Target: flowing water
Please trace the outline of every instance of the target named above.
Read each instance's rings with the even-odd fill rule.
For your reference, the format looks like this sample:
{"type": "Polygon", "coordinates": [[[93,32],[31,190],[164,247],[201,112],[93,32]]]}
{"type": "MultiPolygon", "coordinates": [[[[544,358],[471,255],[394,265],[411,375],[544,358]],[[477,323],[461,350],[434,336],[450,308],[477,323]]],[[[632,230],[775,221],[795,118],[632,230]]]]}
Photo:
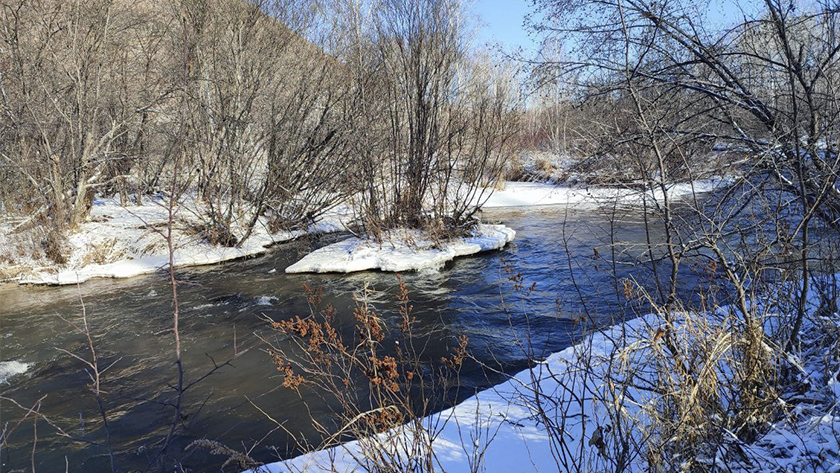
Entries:
{"type": "MultiPolygon", "coordinates": [[[[175,377],[171,295],[165,273],[124,280],[95,280],[78,287],[47,288],[0,287],[0,333],[4,366],[10,368],[0,383],[3,422],[10,444],[2,453],[0,471],[29,470],[33,460],[34,418],[38,418],[34,462],[39,471],[110,471],[110,466],[91,381],[83,363],[68,352],[90,359],[86,339],[68,324],[81,324],[82,299],[101,367],[113,365],[102,377],[103,397],[118,470],[138,471],[155,462],[156,446],[166,435],[173,411],[160,404],[171,399],[175,377]],[[17,425],[32,405],[53,424],[34,415],[17,425]],[[70,440],[57,434],[57,428],[87,443],[70,440]],[[22,362],[29,368],[18,375],[22,362]]],[[[470,353],[485,364],[512,373],[525,367],[529,356],[539,357],[569,346],[580,332],[579,316],[587,312],[593,320],[605,323],[625,309],[622,295],[616,296],[613,274],[650,282],[651,274],[635,261],[642,255],[646,231],[637,210],[624,210],[620,221],[613,223],[595,209],[534,208],[526,210],[495,210],[484,215],[484,219],[503,222],[517,231],[516,240],[501,251],[461,258],[436,271],[404,274],[420,329],[430,340],[423,357],[439,361],[462,334],[468,336],[470,353]],[[520,273],[523,286],[534,290],[516,292],[511,276],[520,273]],[[623,242],[616,247],[617,265],[610,265],[611,241],[623,242]],[[534,350],[531,356],[522,344],[525,339],[534,350]]],[[[337,308],[339,320],[352,325],[353,296],[367,284],[376,292],[372,300],[385,319],[395,321],[397,279],[392,273],[368,272],[345,275],[285,275],[283,269],[312,249],[341,237],[336,235],[279,245],[260,258],[180,271],[181,333],[187,384],[197,379],[235,353],[251,349],[188,390],[183,425],[168,453],[192,471],[218,471],[225,458],[185,447],[195,439],[211,438],[264,462],[299,453],[283,429],[315,439],[309,415],[328,416],[328,408],[308,398],[308,413],[297,393],[280,387],[281,379],[259,339],[266,336],[282,344],[264,317],[278,320],[310,313],[302,286],[323,287],[326,302],[337,308]],[[280,431],[265,414],[284,424],[280,431]]],[[[462,372],[460,397],[503,380],[473,362],[462,372]]]]}

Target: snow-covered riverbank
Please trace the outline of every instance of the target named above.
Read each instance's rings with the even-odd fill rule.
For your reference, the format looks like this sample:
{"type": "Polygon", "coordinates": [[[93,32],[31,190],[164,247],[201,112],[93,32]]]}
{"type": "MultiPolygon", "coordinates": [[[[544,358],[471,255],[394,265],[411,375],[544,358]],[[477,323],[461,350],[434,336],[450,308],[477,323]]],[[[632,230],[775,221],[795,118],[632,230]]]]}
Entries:
{"type": "MultiPolygon", "coordinates": [[[[422,421],[423,426],[433,426],[425,441],[432,442],[434,470],[451,473],[481,471],[489,473],[526,472],[544,473],[565,471],[563,461],[574,461],[582,471],[602,471],[613,446],[608,433],[618,416],[638,421],[637,429],[645,424],[646,409],[657,401],[656,388],[616,384],[616,373],[648,373],[641,376],[655,384],[657,370],[651,365],[652,351],[660,350],[661,318],[650,314],[592,334],[579,344],[553,354],[530,370],[521,371],[506,381],[422,421]],[[617,371],[617,359],[624,365],[617,371]],[[557,441],[562,435],[564,446],[557,441]]],[[[719,445],[709,445],[710,457],[701,460],[729,471],[791,472],[795,471],[840,472],[840,416],[836,413],[840,398],[840,384],[835,373],[826,377],[825,357],[831,347],[817,348],[808,359],[798,360],[810,391],[798,396],[805,402],[791,407],[789,415],[767,426],[767,431],[753,443],[747,444],[735,439],[720,439],[719,445]]],[[[259,472],[339,472],[368,471],[364,466],[373,451],[385,458],[396,452],[408,455],[403,449],[412,444],[416,430],[404,426],[382,434],[374,439],[361,439],[260,467],[259,472]]],[[[645,457],[631,457],[627,471],[645,471],[645,457]]],[[[687,330],[677,329],[674,334],[676,343],[693,343],[687,330]]],[[[623,438],[644,441],[644,431],[622,432],[623,438]]]]}
{"type": "MultiPolygon", "coordinates": [[[[121,206],[115,199],[97,199],[87,221],[69,234],[63,249],[67,262],[61,265],[30,257],[15,241],[16,235],[0,230],[0,249],[8,254],[0,260],[0,272],[22,284],[64,285],[81,283],[94,278],[126,278],[154,272],[167,267],[169,263],[168,248],[164,237],[168,220],[168,211],[163,202],[146,201],[142,206],[121,206]]],[[[190,228],[199,222],[195,208],[188,203],[179,207],[173,230],[175,250],[174,259],[176,267],[207,265],[262,254],[272,245],[297,238],[307,233],[321,233],[342,230],[342,221],[349,218],[349,211],[341,209],[332,212],[308,230],[270,232],[261,220],[250,237],[240,247],[225,247],[211,244],[190,228]]]]}
{"type": "MultiPolygon", "coordinates": [[[[504,188],[494,191],[482,208],[556,205],[603,205],[615,203],[621,205],[641,205],[647,196],[649,203],[663,202],[663,192],[659,189],[644,192],[639,190],[618,187],[562,186],[542,183],[522,182],[506,182],[504,188]]],[[[672,199],[685,199],[696,195],[710,192],[731,185],[731,179],[707,179],[688,183],[673,184],[668,186],[668,196],[672,199]]]]}
{"type": "MultiPolygon", "coordinates": [[[[94,278],[124,278],[151,273],[166,267],[169,259],[165,241],[160,232],[165,229],[168,218],[166,206],[148,199],[143,206],[122,206],[114,199],[97,199],[87,221],[68,236],[63,249],[66,260],[65,264],[56,264],[34,256],[11,230],[12,225],[0,226],[0,280],[16,281],[22,284],[45,284],[60,285],[81,283],[94,278]]],[[[401,242],[398,237],[387,244],[373,246],[367,242],[352,238],[316,252],[289,268],[288,272],[344,272],[374,269],[401,271],[438,267],[456,257],[500,248],[514,237],[512,230],[483,226],[475,236],[433,247],[420,235],[406,235],[412,237],[401,242]]],[[[352,219],[352,212],[346,208],[340,208],[328,214],[308,230],[271,232],[260,222],[250,237],[240,247],[224,247],[210,244],[189,228],[198,222],[196,208],[187,203],[181,205],[174,230],[175,251],[175,266],[180,267],[214,264],[264,253],[269,246],[297,238],[305,234],[339,231],[352,219]]],[[[645,195],[658,200],[662,197],[660,191],[644,193],[636,190],[619,188],[569,187],[540,183],[507,182],[503,189],[495,191],[483,208],[555,205],[602,205],[607,204],[640,205],[645,195]]],[[[670,186],[670,195],[677,199],[714,190],[729,183],[718,179],[670,186]]]]}
{"type": "Polygon", "coordinates": [[[286,273],[298,273],[313,272],[317,273],[334,272],[344,273],[377,269],[392,272],[415,271],[426,269],[437,269],[454,258],[502,248],[515,237],[515,231],[502,225],[491,225],[481,224],[473,231],[472,235],[439,243],[433,242],[417,230],[400,229],[391,232],[388,240],[380,244],[370,239],[353,237],[316,250],[286,269],[286,273]]]}

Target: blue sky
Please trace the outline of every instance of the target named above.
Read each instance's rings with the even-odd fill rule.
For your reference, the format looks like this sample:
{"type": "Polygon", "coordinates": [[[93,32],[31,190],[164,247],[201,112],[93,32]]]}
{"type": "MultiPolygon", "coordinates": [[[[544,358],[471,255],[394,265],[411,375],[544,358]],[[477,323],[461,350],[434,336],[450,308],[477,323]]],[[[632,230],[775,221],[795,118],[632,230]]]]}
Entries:
{"type": "MultiPolygon", "coordinates": [[[[478,17],[479,23],[475,47],[484,44],[500,44],[507,52],[520,47],[531,52],[536,49],[536,41],[530,37],[523,24],[526,14],[532,10],[532,0],[472,0],[471,11],[478,17]]],[[[742,17],[744,11],[748,13],[754,12],[760,8],[758,0],[706,0],[706,4],[697,3],[704,6],[706,20],[712,25],[725,26],[739,21],[742,17]]]]}
{"type": "Polygon", "coordinates": [[[497,43],[502,45],[507,51],[519,47],[530,49],[534,48],[535,43],[529,36],[523,25],[525,15],[531,10],[531,0],[475,0],[471,10],[479,17],[480,26],[477,32],[477,44],[488,43],[493,44],[497,43]]]}

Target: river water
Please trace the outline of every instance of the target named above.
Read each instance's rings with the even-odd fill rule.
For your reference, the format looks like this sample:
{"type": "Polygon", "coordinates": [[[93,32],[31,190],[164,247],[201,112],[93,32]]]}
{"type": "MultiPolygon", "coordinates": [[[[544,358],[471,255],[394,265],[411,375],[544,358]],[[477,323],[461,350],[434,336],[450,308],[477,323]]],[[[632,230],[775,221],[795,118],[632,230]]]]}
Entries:
{"type": "MultiPolygon", "coordinates": [[[[63,350],[90,359],[86,340],[67,323],[81,323],[82,299],[102,367],[114,364],[103,376],[102,391],[117,468],[121,471],[140,471],[156,463],[157,446],[166,433],[173,411],[160,405],[171,398],[175,376],[170,293],[165,273],[124,280],[95,280],[78,287],[0,287],[1,361],[28,363],[28,370],[0,382],[0,394],[28,408],[38,403],[38,412],[51,420],[38,420],[34,459],[38,471],[110,471],[109,460],[95,399],[84,364],[63,350]],[[87,444],[57,435],[57,428],[87,444]]],[[[575,320],[585,312],[602,324],[628,310],[622,296],[616,297],[613,273],[645,283],[652,275],[637,261],[644,252],[645,229],[638,210],[622,209],[620,221],[612,221],[596,209],[554,208],[489,211],[483,219],[502,222],[518,231],[514,242],[501,251],[461,258],[436,271],[404,274],[420,329],[430,341],[423,356],[434,361],[447,354],[460,335],[468,336],[470,353],[487,366],[510,373],[525,367],[529,356],[522,342],[527,339],[536,358],[564,348],[576,340],[582,325],[575,320]],[[515,290],[509,276],[520,272],[524,287],[536,284],[529,297],[515,290]],[[611,248],[616,248],[617,265],[610,265],[611,248]]],[[[307,252],[341,236],[334,235],[280,245],[258,258],[180,271],[181,332],[187,383],[196,380],[235,352],[249,350],[187,391],[183,425],[167,455],[167,470],[177,462],[191,471],[219,471],[224,458],[199,449],[185,449],[194,439],[211,438],[264,462],[299,453],[288,435],[275,427],[252,403],[294,432],[315,440],[308,413],[297,393],[279,387],[281,380],[259,338],[277,339],[264,316],[277,320],[310,313],[302,286],[323,287],[326,301],[338,309],[338,318],[352,325],[353,296],[367,284],[375,291],[374,303],[385,320],[396,320],[396,305],[391,303],[398,285],[394,274],[369,272],[346,275],[286,275],[282,270],[307,252]]],[[[8,447],[2,451],[2,471],[29,470],[33,460],[34,416],[17,425],[26,412],[8,400],[2,400],[2,423],[10,434],[8,447]]],[[[461,374],[460,398],[501,381],[502,377],[471,362],[461,374]]],[[[307,400],[315,415],[327,416],[328,410],[311,399],[307,400]]]]}

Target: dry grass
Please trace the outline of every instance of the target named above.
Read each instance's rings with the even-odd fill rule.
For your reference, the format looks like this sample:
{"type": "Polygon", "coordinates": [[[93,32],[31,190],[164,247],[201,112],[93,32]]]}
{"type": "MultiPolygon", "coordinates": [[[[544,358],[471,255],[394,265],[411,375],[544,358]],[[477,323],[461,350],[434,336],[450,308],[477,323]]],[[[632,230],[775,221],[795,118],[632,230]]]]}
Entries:
{"type": "MultiPolygon", "coordinates": [[[[557,471],[579,472],[602,471],[705,472],[718,470],[715,462],[733,467],[754,464],[756,459],[747,447],[763,435],[773,423],[785,415],[783,394],[787,382],[784,375],[788,355],[764,331],[761,321],[767,315],[756,308],[748,324],[736,307],[722,307],[713,303],[695,310],[689,310],[676,303],[665,306],[657,304],[639,287],[627,281],[624,296],[636,307],[638,320],[603,332],[584,328],[583,342],[573,348],[574,355],[560,360],[561,368],[540,364],[531,368],[532,380],[549,379],[548,387],[537,381],[522,388],[522,402],[530,407],[550,438],[557,471]]],[[[527,295],[527,284],[516,280],[514,290],[527,295]]]]}
{"type": "Polygon", "coordinates": [[[127,253],[126,249],[114,250],[119,244],[118,238],[113,238],[92,246],[81,258],[81,266],[86,266],[92,264],[96,264],[101,265],[113,262],[121,259],[125,259],[127,253]]]}
{"type": "Polygon", "coordinates": [[[514,158],[507,164],[505,169],[504,180],[509,181],[520,181],[525,179],[527,174],[526,168],[520,159],[514,158]]]}
{"type": "Polygon", "coordinates": [[[548,175],[552,174],[556,168],[554,164],[550,160],[543,156],[539,156],[535,162],[535,171],[548,175]]]}
{"type": "Polygon", "coordinates": [[[353,334],[343,333],[336,320],[337,313],[331,305],[321,309],[322,289],[305,288],[312,312],[308,317],[270,323],[284,337],[291,337],[297,348],[293,350],[283,349],[274,344],[270,350],[277,369],[282,375],[282,386],[300,393],[304,403],[313,393],[333,407],[334,424],[324,424],[322,420],[313,418],[313,425],[321,432],[322,440],[318,445],[299,444],[304,449],[323,449],[352,438],[358,439],[362,454],[355,459],[361,470],[374,472],[437,471],[433,440],[443,426],[441,421],[425,419],[432,411],[434,405],[457,384],[458,373],[467,356],[467,338],[461,337],[450,355],[440,360],[438,368],[432,367],[414,344],[423,341],[414,334],[415,319],[407,288],[401,280],[397,300],[397,326],[390,325],[374,311],[368,301],[372,295],[369,288],[365,288],[355,302],[353,334]]]}

